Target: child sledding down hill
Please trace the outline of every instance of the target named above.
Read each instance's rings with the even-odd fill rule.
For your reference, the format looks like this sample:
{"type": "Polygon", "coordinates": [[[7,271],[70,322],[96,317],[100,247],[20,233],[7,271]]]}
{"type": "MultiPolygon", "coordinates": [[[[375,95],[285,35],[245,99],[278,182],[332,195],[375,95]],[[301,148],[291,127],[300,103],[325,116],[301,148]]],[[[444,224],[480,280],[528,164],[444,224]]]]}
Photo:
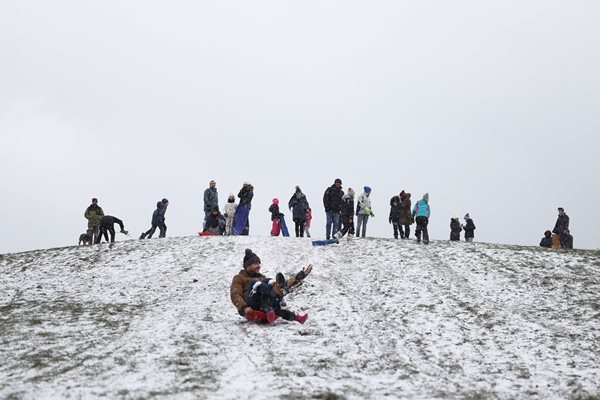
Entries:
{"type": "Polygon", "coordinates": [[[312,266],[310,265],[294,276],[286,280],[282,274],[278,273],[274,282],[260,273],[261,263],[260,259],[251,249],[246,249],[243,261],[243,268],[233,279],[230,288],[230,297],[239,314],[249,319],[263,319],[258,315],[263,312],[269,324],[273,323],[277,316],[289,321],[306,322],[308,314],[300,315],[280,307],[285,291],[297,284],[311,272],[312,266]]]}

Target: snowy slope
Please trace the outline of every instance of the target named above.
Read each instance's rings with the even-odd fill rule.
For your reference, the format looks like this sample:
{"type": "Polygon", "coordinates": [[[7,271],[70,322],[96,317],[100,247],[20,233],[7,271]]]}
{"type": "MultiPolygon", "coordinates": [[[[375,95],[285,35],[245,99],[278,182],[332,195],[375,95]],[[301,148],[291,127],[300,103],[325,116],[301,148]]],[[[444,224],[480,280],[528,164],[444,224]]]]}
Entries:
{"type": "Polygon", "coordinates": [[[600,398],[600,253],[596,251],[563,252],[537,248],[438,241],[425,246],[409,241],[366,239],[323,247],[311,247],[309,239],[258,237],[186,237],[105,244],[84,248],[63,248],[0,256],[0,398],[67,398],[288,399],[439,398],[520,399],[600,398]],[[231,278],[241,267],[244,249],[250,247],[262,258],[262,273],[271,277],[278,271],[293,273],[312,262],[315,272],[286,300],[292,310],[310,313],[305,325],[279,320],[270,327],[243,321],[230,303],[228,291],[231,278]]]}

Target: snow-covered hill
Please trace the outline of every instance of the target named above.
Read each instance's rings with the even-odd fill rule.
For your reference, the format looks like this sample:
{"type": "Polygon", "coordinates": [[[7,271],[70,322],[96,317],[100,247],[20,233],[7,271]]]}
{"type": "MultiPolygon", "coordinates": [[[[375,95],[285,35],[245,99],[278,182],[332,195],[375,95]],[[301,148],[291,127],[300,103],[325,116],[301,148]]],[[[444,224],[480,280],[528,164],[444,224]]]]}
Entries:
{"type": "Polygon", "coordinates": [[[296,399],[433,398],[505,399],[522,398],[549,399],[600,398],[600,253],[596,251],[556,251],[537,248],[437,241],[426,246],[390,239],[365,239],[323,247],[312,247],[308,239],[259,237],[185,237],[45,250],[0,256],[0,398],[25,399],[58,398],[296,399]],[[256,325],[240,318],[230,303],[228,289],[232,277],[241,267],[245,247],[253,249],[262,259],[262,273],[272,277],[278,270],[290,274],[311,263],[315,269],[304,284],[286,298],[290,309],[309,313],[306,325],[279,320],[272,326],[256,325]]]}

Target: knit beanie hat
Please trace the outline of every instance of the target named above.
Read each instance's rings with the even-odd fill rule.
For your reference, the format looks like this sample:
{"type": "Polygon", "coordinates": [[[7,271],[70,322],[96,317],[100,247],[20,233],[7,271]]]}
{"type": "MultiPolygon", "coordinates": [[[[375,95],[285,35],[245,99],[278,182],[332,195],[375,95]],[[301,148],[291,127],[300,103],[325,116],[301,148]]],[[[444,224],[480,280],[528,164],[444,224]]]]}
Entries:
{"type": "Polygon", "coordinates": [[[348,188],[347,192],[349,193],[347,194],[353,197],[355,194],[354,190],[352,188],[348,188]]]}
{"type": "Polygon", "coordinates": [[[423,196],[423,199],[427,201],[429,200],[429,193],[425,193],[423,196]]]}
{"type": "Polygon", "coordinates": [[[243,267],[246,268],[250,265],[258,262],[259,263],[261,262],[260,258],[254,253],[253,253],[251,249],[246,249],[245,251],[245,255],[243,261],[243,267]]]}
{"type": "Polygon", "coordinates": [[[470,219],[469,213],[467,213],[466,215],[465,213],[464,219],[470,219]]]}
{"type": "Polygon", "coordinates": [[[273,204],[278,205],[279,203],[279,202],[278,198],[274,198],[272,201],[273,204]]]}
{"type": "Polygon", "coordinates": [[[364,191],[365,193],[369,193],[371,192],[371,188],[368,186],[364,186],[364,191]]]}

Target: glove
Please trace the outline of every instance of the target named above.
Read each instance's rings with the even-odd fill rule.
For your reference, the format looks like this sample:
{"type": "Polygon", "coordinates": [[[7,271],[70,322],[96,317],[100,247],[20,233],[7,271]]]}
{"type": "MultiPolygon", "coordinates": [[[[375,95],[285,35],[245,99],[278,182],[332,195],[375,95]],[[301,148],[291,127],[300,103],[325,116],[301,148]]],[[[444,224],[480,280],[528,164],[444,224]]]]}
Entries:
{"type": "Polygon", "coordinates": [[[295,281],[298,282],[304,279],[312,270],[312,265],[309,265],[309,266],[300,271],[295,277],[295,281]]]}
{"type": "Polygon", "coordinates": [[[228,216],[227,212],[226,214],[225,212],[224,217],[227,218],[228,216]]]}
{"type": "Polygon", "coordinates": [[[375,217],[374,213],[371,212],[370,215],[371,217],[375,217]]]}

